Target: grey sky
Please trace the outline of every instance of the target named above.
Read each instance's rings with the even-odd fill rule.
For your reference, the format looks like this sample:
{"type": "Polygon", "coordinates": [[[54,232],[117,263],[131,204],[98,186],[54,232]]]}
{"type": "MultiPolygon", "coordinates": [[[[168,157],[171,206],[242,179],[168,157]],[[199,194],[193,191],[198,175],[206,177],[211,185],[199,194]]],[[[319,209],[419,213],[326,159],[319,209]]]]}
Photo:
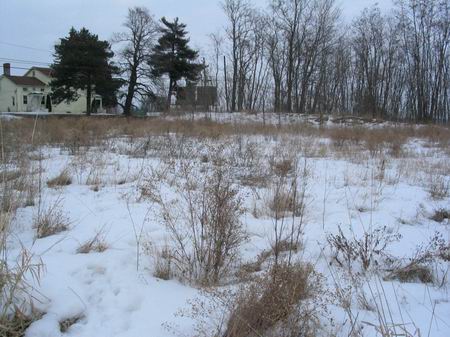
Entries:
{"type": "MultiPolygon", "coordinates": [[[[0,63],[4,63],[4,58],[26,60],[38,62],[51,62],[53,45],[59,37],[66,36],[71,26],[76,28],[85,27],[97,34],[102,39],[110,39],[113,33],[122,30],[121,26],[127,12],[127,8],[133,6],[146,6],[158,18],[165,16],[169,18],[179,17],[181,21],[187,24],[193,46],[203,50],[208,40],[207,35],[218,30],[224,26],[226,22],[218,1],[214,0],[38,0],[0,0],[0,63]],[[34,49],[19,48],[5,43],[27,46],[34,49]]],[[[348,22],[365,7],[378,3],[385,9],[390,7],[391,0],[337,0],[338,5],[342,8],[344,19],[348,22]]],[[[267,4],[267,0],[252,0],[257,5],[263,7],[267,4]]],[[[12,67],[29,67],[29,65],[12,61],[12,67]]],[[[13,68],[13,73],[20,74],[22,70],[13,68]]]]}

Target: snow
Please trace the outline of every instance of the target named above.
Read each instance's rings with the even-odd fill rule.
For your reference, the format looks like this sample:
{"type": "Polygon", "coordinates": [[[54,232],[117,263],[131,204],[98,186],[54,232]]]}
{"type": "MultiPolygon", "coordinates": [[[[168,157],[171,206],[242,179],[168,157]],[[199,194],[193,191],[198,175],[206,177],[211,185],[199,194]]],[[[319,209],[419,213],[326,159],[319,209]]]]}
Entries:
{"type": "MultiPolygon", "coordinates": [[[[163,161],[157,154],[138,159],[125,153],[132,146],[123,139],[117,139],[106,149],[90,148],[87,154],[71,155],[60,148],[45,148],[42,202],[42,209],[59,201],[65,214],[70,220],[69,230],[41,239],[36,239],[33,221],[37,214],[37,206],[20,208],[14,220],[14,238],[11,244],[11,256],[17,255],[22,244],[44,263],[45,269],[39,283],[34,284],[36,300],[34,304],[44,315],[32,324],[26,333],[26,337],[83,336],[107,337],[112,336],[174,336],[173,332],[164,327],[172,323],[187,336],[194,334],[194,321],[175,315],[178,310],[188,307],[187,301],[202,295],[196,287],[176,280],[163,281],[153,276],[154,262],[141,245],[139,252],[135,230],[143,229],[143,240],[161,246],[167,238],[165,229],[158,218],[155,205],[151,201],[141,199],[139,186],[149,175],[151,168],[157,168],[163,161]],[[77,254],[77,247],[102,231],[108,246],[106,251],[99,253],[77,254]],[[45,182],[59,174],[64,167],[69,167],[73,180],[71,185],[55,189],[46,187],[45,182]],[[79,316],[78,321],[64,333],[60,332],[59,321],[79,316]],[[94,184],[87,183],[92,176],[97,178],[94,184]]],[[[355,235],[360,235],[369,227],[386,226],[402,235],[402,239],[389,247],[390,253],[398,257],[411,256],[417,246],[427,240],[437,231],[449,240],[450,230],[448,222],[436,223],[428,218],[438,208],[450,208],[450,199],[434,200],[430,198],[424,170],[397,175],[405,163],[416,168],[416,162],[425,158],[430,166],[449,159],[445,154],[416,142],[408,143],[408,158],[388,158],[386,177],[375,196],[370,193],[375,188],[371,179],[381,160],[366,156],[347,158],[334,152],[329,140],[317,139],[312,141],[313,146],[326,146],[326,155],[309,157],[306,163],[311,174],[309,178],[307,216],[302,258],[315,263],[317,269],[324,274],[329,290],[333,289],[329,253],[326,246],[326,234],[336,233],[339,225],[346,232],[351,228],[355,235]]],[[[447,280],[443,287],[414,283],[403,283],[372,277],[365,281],[364,288],[369,293],[371,289],[382,288],[385,295],[381,301],[387,301],[395,322],[404,322],[413,330],[420,329],[422,336],[450,337],[450,306],[447,280]]],[[[241,250],[243,261],[250,261],[270,246],[273,219],[264,214],[254,217],[252,207],[263,208],[265,189],[242,187],[241,193],[248,211],[241,217],[251,237],[241,250]]],[[[340,336],[346,336],[348,325],[343,308],[329,303],[330,315],[340,336]]],[[[261,153],[267,154],[283,140],[259,136],[245,136],[247,140],[256,144],[261,153]]],[[[215,120],[239,123],[254,121],[254,117],[217,114],[215,120]]],[[[377,319],[373,312],[360,309],[355,300],[351,306],[360,313],[359,320],[376,323],[377,319]]],[[[201,140],[193,140],[193,146],[199,154],[205,151],[205,144],[200,144],[201,140]]],[[[377,336],[372,326],[366,324],[367,336],[377,336]]],[[[225,144],[234,144],[237,140],[231,136],[228,140],[219,140],[225,144]]],[[[176,196],[169,186],[164,186],[166,195],[176,196]]],[[[332,329],[329,318],[324,318],[324,325],[332,329]]],[[[273,115],[268,120],[276,124],[278,116],[273,115]]],[[[292,136],[298,140],[305,141],[301,136],[292,136]]],[[[291,119],[283,117],[284,123],[289,123],[291,119]]]]}

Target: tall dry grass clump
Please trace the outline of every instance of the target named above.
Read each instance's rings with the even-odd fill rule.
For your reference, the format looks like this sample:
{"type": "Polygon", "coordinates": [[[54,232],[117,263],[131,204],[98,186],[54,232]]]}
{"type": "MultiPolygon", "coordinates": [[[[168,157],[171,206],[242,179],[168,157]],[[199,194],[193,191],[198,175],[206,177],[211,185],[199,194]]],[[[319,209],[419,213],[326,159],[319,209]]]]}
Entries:
{"type": "Polygon", "coordinates": [[[60,233],[65,231],[69,229],[70,225],[69,219],[65,216],[62,210],[61,203],[61,199],[59,199],[52,204],[38,213],[35,221],[34,226],[36,230],[36,238],[40,239],[60,233]]]}
{"type": "Polygon", "coordinates": [[[315,336],[320,327],[320,311],[321,279],[310,264],[296,263],[292,264],[282,263],[273,266],[267,274],[259,277],[249,285],[242,288],[238,293],[230,309],[230,314],[223,337],[270,336],[315,336]]]}

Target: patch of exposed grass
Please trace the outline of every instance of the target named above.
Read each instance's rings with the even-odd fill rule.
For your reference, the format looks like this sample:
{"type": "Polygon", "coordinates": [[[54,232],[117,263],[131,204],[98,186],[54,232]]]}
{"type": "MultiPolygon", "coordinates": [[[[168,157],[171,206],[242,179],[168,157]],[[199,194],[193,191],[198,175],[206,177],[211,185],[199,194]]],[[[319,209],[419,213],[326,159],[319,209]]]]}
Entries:
{"type": "Polygon", "coordinates": [[[71,177],[68,169],[63,169],[59,175],[47,181],[47,186],[51,188],[53,188],[71,185],[72,183],[72,179],[71,177]]]}

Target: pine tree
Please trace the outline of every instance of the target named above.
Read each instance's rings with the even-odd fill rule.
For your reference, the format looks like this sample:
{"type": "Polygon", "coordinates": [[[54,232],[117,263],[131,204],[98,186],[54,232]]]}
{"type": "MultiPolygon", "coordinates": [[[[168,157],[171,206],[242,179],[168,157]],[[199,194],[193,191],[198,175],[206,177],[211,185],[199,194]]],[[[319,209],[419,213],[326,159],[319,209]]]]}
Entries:
{"type": "Polygon", "coordinates": [[[86,114],[90,115],[92,107],[92,96],[94,91],[102,96],[105,104],[114,104],[117,91],[121,84],[118,80],[112,78],[119,71],[110,60],[114,55],[108,42],[99,40],[97,35],[91,34],[85,27],[78,31],[72,28],[68,36],[60,40],[60,44],[55,45],[55,61],[52,67],[53,75],[54,79],[51,83],[53,93],[52,98],[55,102],[60,102],[64,100],[68,102],[77,100],[80,96],[79,91],[81,90],[86,91],[86,114]]]}
{"type": "Polygon", "coordinates": [[[173,22],[170,22],[163,17],[161,21],[163,25],[160,29],[162,35],[159,39],[151,54],[149,63],[152,68],[153,76],[160,77],[166,74],[169,78],[169,90],[167,100],[167,106],[170,107],[171,95],[179,80],[183,79],[194,82],[198,81],[201,72],[204,67],[200,64],[194,63],[198,56],[198,51],[191,49],[188,45],[190,41],[187,37],[186,25],[179,22],[177,17],[173,22]]]}

